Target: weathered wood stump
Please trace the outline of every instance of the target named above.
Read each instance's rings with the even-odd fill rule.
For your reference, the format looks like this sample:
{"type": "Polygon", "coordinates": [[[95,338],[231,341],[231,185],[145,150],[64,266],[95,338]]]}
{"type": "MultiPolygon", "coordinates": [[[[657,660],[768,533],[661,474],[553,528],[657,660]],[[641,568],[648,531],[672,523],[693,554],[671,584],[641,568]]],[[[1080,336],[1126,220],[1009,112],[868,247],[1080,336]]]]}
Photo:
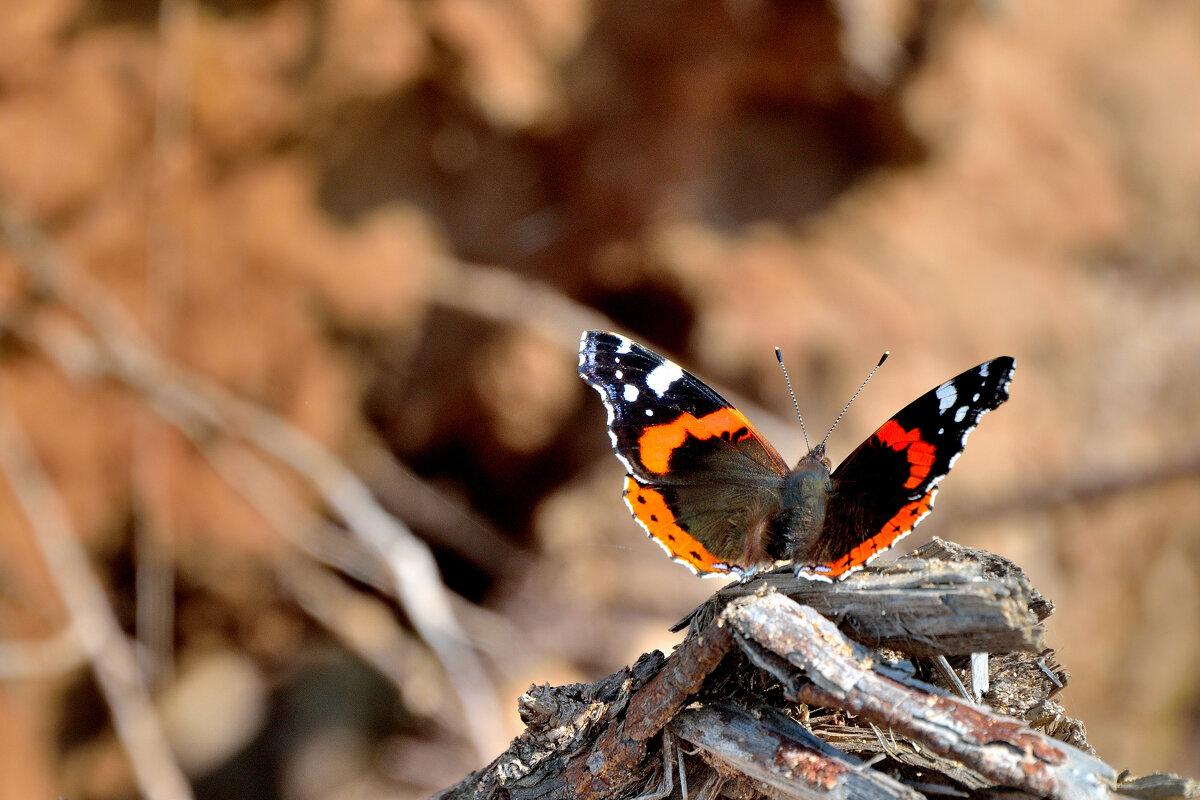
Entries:
{"type": "Polygon", "coordinates": [[[1103,800],[1115,793],[1151,800],[1200,796],[1196,782],[1161,774],[1131,781],[1098,759],[1087,743],[1083,725],[1069,718],[1053,698],[1068,678],[1044,644],[1042,622],[1054,610],[1015,565],[997,556],[937,540],[894,562],[873,567],[834,585],[799,580],[786,569],[723,588],[676,627],[689,627],[688,635],[668,658],[657,652],[593,685],[534,686],[518,701],[526,729],[498,759],[437,796],[441,800],[663,798],[803,798],[807,800],[914,800],[929,795],[993,797],[1000,792],[1061,800],[1103,800]]]}

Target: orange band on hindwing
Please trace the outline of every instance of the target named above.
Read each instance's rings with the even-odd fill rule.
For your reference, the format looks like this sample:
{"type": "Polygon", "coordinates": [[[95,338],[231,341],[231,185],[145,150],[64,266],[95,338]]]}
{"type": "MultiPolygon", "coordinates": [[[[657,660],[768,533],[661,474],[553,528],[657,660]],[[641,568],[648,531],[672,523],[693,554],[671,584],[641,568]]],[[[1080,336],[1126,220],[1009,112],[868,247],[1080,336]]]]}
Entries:
{"type": "Polygon", "coordinates": [[[683,563],[699,573],[730,572],[732,567],[714,556],[697,540],[676,523],[674,514],[662,493],[655,488],[642,485],[627,475],[624,493],[625,500],[635,518],[645,529],[669,554],[672,558],[683,563]]]}
{"type": "Polygon", "coordinates": [[[698,440],[706,440],[717,436],[734,443],[756,435],[750,423],[742,413],[731,407],[722,407],[700,418],[685,412],[671,422],[646,428],[639,437],[639,455],[642,465],[651,472],[661,474],[668,472],[670,459],[673,453],[684,444],[689,436],[698,440]]]}
{"type": "Polygon", "coordinates": [[[861,567],[877,554],[891,547],[896,540],[909,533],[921,518],[928,514],[931,510],[936,489],[931,489],[924,496],[905,505],[890,519],[885,523],[880,532],[853,548],[850,553],[838,560],[824,565],[821,574],[833,580],[851,570],[861,567]]]}

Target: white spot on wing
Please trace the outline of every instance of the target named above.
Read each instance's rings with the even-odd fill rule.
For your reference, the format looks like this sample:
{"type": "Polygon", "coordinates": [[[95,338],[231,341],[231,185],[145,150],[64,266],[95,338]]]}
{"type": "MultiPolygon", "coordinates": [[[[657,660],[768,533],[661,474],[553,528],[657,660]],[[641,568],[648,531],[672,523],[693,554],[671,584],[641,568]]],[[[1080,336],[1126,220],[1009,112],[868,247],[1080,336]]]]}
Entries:
{"type": "Polygon", "coordinates": [[[990,362],[986,362],[981,364],[979,368],[979,372],[980,376],[986,378],[989,374],[989,366],[990,362]]]}
{"type": "Polygon", "coordinates": [[[977,392],[973,394],[972,401],[973,402],[977,402],[980,398],[981,394],[977,392]]]}
{"type": "Polygon", "coordinates": [[[615,370],[614,375],[617,380],[619,380],[623,379],[623,371],[618,369],[619,370],[615,370]]]}
{"type": "Polygon", "coordinates": [[[963,405],[957,409],[953,420],[957,423],[961,423],[965,418],[969,410],[969,406],[963,405]]]}
{"type": "Polygon", "coordinates": [[[939,400],[939,414],[944,413],[952,407],[953,407],[957,400],[957,392],[952,382],[948,381],[940,386],[934,391],[939,400]]]}
{"type": "Polygon", "coordinates": [[[625,384],[623,395],[625,401],[632,403],[637,400],[639,393],[638,388],[632,384],[625,384]]]}
{"type": "Polygon", "coordinates": [[[646,376],[646,384],[657,396],[662,397],[672,384],[684,376],[680,366],[666,360],[646,376]]]}
{"type": "Polygon", "coordinates": [[[646,409],[645,410],[645,415],[649,417],[653,417],[653,410],[649,408],[648,408],[646,409]]]}
{"type": "Polygon", "coordinates": [[[620,343],[616,351],[617,354],[622,354],[630,352],[632,347],[632,341],[626,337],[618,336],[618,339],[620,343]]]}

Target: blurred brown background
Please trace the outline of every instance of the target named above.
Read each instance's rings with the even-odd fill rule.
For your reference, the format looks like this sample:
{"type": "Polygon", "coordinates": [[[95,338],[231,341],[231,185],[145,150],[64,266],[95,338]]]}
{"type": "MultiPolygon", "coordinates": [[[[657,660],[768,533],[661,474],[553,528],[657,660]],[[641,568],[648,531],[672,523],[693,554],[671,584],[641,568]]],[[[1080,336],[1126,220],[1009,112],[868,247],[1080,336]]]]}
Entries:
{"type": "Polygon", "coordinates": [[[835,463],[901,405],[960,370],[1003,353],[1019,360],[1010,403],[986,419],[909,548],[936,534],[1014,558],[1058,606],[1047,637],[1074,676],[1063,701],[1115,767],[1200,774],[1200,382],[1200,5],[1187,2],[1018,3],[500,0],[8,1],[0,33],[0,798],[187,797],[181,770],[198,798],[423,797],[500,753],[519,728],[514,700],[530,683],[592,681],[675,639],[665,629],[718,586],[668,562],[627,516],[598,398],[575,375],[577,338],[585,326],[618,326],[736,396],[789,460],[804,450],[771,348],[783,347],[810,430],[823,430],[883,349],[894,354],[830,441],[835,463]]]}

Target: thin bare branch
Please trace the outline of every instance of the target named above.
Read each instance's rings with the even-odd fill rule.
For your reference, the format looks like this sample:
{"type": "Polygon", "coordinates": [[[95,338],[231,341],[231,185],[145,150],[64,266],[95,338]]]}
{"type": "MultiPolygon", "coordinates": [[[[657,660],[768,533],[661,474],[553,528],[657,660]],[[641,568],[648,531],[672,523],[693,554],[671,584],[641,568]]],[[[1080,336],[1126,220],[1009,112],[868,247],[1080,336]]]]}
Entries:
{"type": "Polygon", "coordinates": [[[420,530],[427,541],[450,550],[473,565],[493,576],[523,574],[532,558],[502,536],[485,520],[453,501],[398,460],[374,439],[356,444],[350,457],[354,471],[368,481],[382,505],[413,528],[420,530]]]}
{"type": "MultiPolygon", "coordinates": [[[[435,285],[433,300],[443,306],[498,323],[531,327],[562,346],[574,348],[581,331],[594,328],[620,331],[620,325],[552,288],[499,268],[456,262],[446,262],[441,281],[435,285]]],[[[1078,506],[1126,492],[1135,492],[1173,481],[1200,477],[1200,451],[1192,450],[1156,464],[1121,466],[1099,476],[1090,473],[1056,485],[1019,488],[998,501],[993,497],[960,500],[953,508],[940,509],[937,518],[944,531],[960,523],[1018,515],[1033,515],[1066,506],[1078,506]]],[[[788,442],[796,434],[791,420],[769,411],[717,382],[709,383],[745,413],[771,442],[788,442]]]]}
{"type": "Polygon", "coordinates": [[[276,571],[285,588],[302,608],[336,638],[396,686],[407,709],[418,715],[446,720],[445,700],[448,687],[438,667],[437,660],[424,644],[394,623],[394,613],[378,599],[354,591],[329,572],[318,567],[308,560],[293,554],[280,559],[276,571]]]}
{"type": "MultiPolygon", "coordinates": [[[[179,206],[178,178],[181,166],[188,163],[186,155],[191,129],[194,40],[198,30],[197,0],[161,0],[159,5],[155,105],[149,197],[146,206],[146,291],[143,303],[145,325],[150,337],[161,344],[175,341],[187,258],[178,232],[179,206]]],[[[164,499],[172,494],[169,443],[162,423],[146,413],[136,416],[131,439],[132,478],[134,485],[133,525],[136,591],[136,635],[155,687],[169,682],[173,678],[176,610],[174,534],[164,499]]]]}
{"type": "Polygon", "coordinates": [[[170,748],[141,673],[134,649],[123,633],[102,586],[91,568],[63,501],[38,460],[10,408],[0,396],[0,468],[24,513],[56,588],[66,608],[74,630],[92,666],[92,670],[108,704],[117,733],[130,760],[141,791],[152,800],[191,800],[192,790],[170,748]]]}
{"type": "Polygon", "coordinates": [[[20,641],[16,640],[0,641],[0,681],[42,678],[71,671],[87,663],[86,655],[73,628],[69,628],[45,639],[20,641]]]}
{"type": "Polygon", "coordinates": [[[940,524],[944,526],[976,520],[994,521],[1015,516],[1033,516],[1071,507],[1093,507],[1098,503],[1126,494],[1142,491],[1180,480],[1196,480],[1200,475],[1200,448],[1164,457],[1152,464],[1119,464],[1086,470],[1083,475],[1068,478],[1060,483],[1038,483],[1036,488],[1019,488],[998,499],[993,495],[987,498],[967,498],[957,503],[958,510],[943,514],[940,524]]]}

